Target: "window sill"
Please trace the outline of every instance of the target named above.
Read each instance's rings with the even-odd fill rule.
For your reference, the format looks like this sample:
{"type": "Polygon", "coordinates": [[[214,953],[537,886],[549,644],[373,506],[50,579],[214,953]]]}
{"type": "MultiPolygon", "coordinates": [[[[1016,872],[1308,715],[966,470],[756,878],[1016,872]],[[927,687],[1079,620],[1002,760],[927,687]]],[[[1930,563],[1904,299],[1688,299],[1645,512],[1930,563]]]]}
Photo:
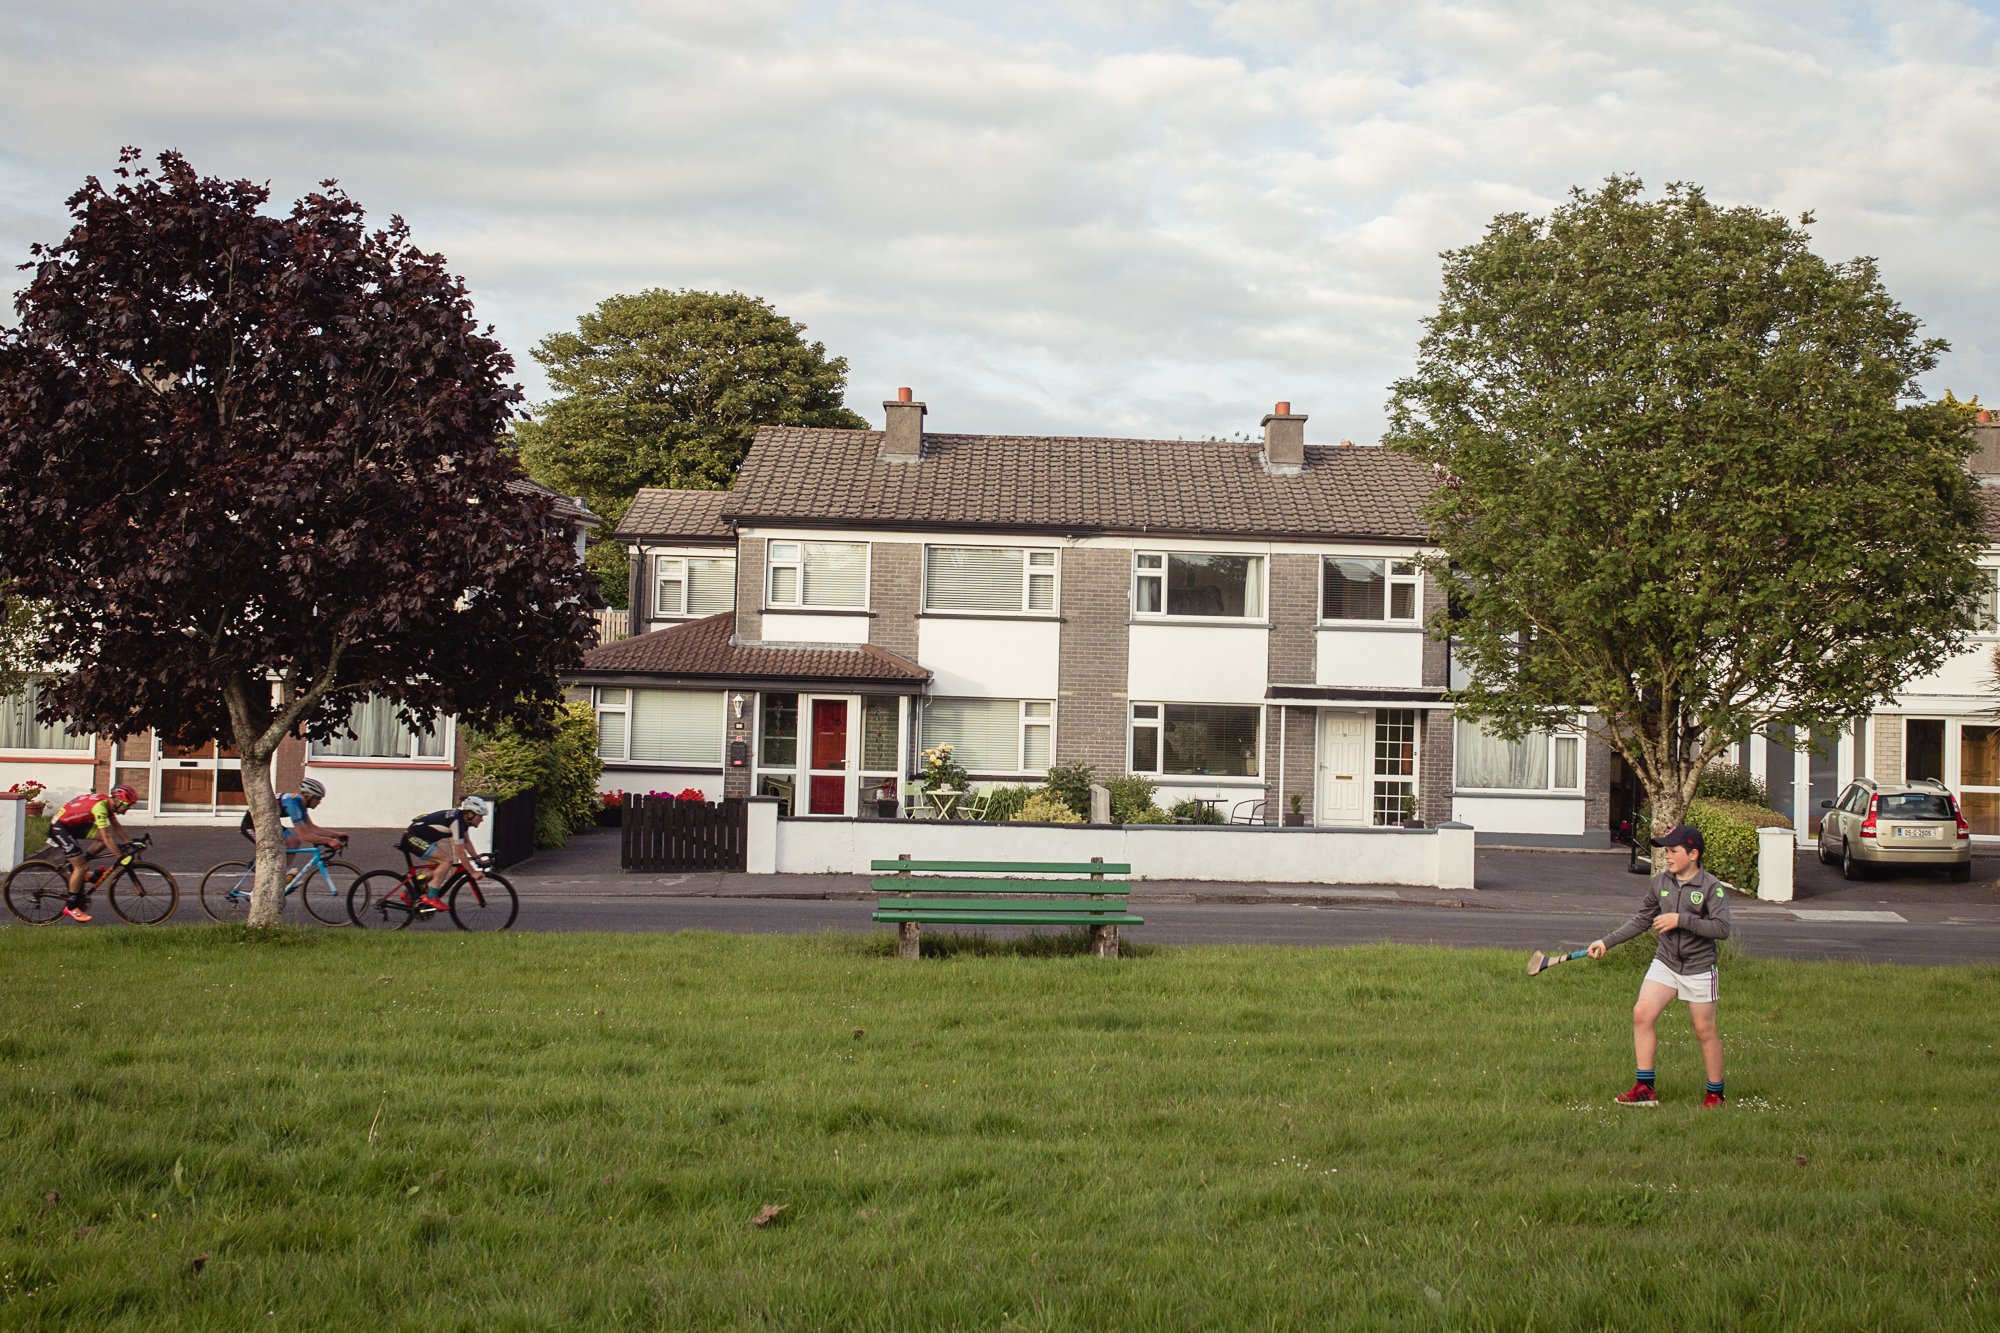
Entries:
{"type": "Polygon", "coordinates": [[[1251,629],[1268,631],[1272,628],[1271,622],[1261,618],[1225,617],[1206,617],[1135,614],[1127,620],[1128,625],[1192,626],[1251,629]]]}
{"type": "MultiPolygon", "coordinates": [[[[41,751],[26,750],[0,752],[0,762],[22,762],[68,764],[94,764],[98,761],[90,751],[65,750],[61,751],[41,751]]],[[[143,764],[151,761],[145,760],[117,761],[126,764],[143,764]]]]}
{"type": "Polygon", "coordinates": [[[1319,630],[1349,632],[1355,631],[1370,632],[1425,633],[1425,628],[1422,624],[1396,621],[1320,621],[1317,626],[1319,630]]]}
{"type": "Polygon", "coordinates": [[[1583,801],[1587,799],[1583,793],[1573,790],[1466,789],[1454,788],[1451,794],[1455,797],[1463,797],[1483,799],[1522,799],[1583,801]]]}
{"type": "Polygon", "coordinates": [[[917,619],[991,621],[1053,623],[1064,623],[1064,618],[1060,614],[1037,612],[980,612],[924,611],[917,614],[917,619]]]}
{"type": "Polygon", "coordinates": [[[785,614],[831,616],[866,617],[873,618],[877,615],[872,610],[857,608],[837,608],[782,605],[775,606],[767,605],[759,608],[760,614],[785,614]]]}
{"type": "Polygon", "coordinates": [[[1158,786],[1208,786],[1263,791],[1268,783],[1262,777],[1217,776],[1198,774],[1178,774],[1144,773],[1138,775],[1153,779],[1158,786]]]}
{"type": "Polygon", "coordinates": [[[349,757],[314,757],[307,758],[306,767],[369,769],[396,769],[452,771],[454,767],[450,760],[443,758],[408,760],[349,757]]]}

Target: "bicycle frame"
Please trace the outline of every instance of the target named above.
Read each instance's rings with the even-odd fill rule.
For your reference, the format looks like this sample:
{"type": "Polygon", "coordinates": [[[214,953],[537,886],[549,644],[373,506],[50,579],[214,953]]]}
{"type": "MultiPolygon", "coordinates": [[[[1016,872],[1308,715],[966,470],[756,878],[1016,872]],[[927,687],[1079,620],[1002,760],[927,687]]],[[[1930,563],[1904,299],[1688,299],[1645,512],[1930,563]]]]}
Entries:
{"type": "MultiPolygon", "coordinates": [[[[313,845],[286,849],[287,856],[310,853],[307,860],[290,873],[280,896],[289,896],[301,885],[309,881],[315,870],[324,868],[327,864],[325,854],[329,849],[321,845],[313,845]]],[[[241,886],[247,881],[254,885],[256,867],[253,861],[227,895],[232,898],[249,897],[251,890],[241,886]]]]}

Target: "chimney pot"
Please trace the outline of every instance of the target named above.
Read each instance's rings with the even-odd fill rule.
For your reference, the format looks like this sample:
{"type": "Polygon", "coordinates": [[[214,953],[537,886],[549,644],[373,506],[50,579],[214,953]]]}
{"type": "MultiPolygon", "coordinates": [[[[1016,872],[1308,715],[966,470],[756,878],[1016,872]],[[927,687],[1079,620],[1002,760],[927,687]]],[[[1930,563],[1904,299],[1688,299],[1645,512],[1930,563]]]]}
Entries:
{"type": "Polygon", "coordinates": [[[913,401],[913,390],[909,387],[902,387],[897,390],[897,401],[903,403],[909,403],[913,401]]]}
{"type": "Polygon", "coordinates": [[[1977,421],[1982,424],[1990,424],[1993,420],[1993,413],[1988,410],[1982,410],[1977,413],[1977,421]]]}
{"type": "Polygon", "coordinates": [[[1339,442],[1339,447],[1353,447],[1351,440],[1343,440],[1339,442]]]}
{"type": "Polygon", "coordinates": [[[928,410],[923,403],[913,401],[912,389],[905,387],[899,389],[897,399],[884,402],[886,424],[879,456],[881,461],[915,463],[922,460],[923,420],[928,410]]]}
{"type": "Polygon", "coordinates": [[[1291,412],[1291,404],[1287,401],[1280,401],[1274,404],[1273,415],[1289,415],[1291,412]]]}
{"type": "Polygon", "coordinates": [[[1264,417],[1261,423],[1265,431],[1263,458],[1265,469],[1275,475],[1294,475],[1303,472],[1305,464],[1304,443],[1304,424],[1308,417],[1290,412],[1291,403],[1282,401],[1276,403],[1274,412],[1264,417]]]}

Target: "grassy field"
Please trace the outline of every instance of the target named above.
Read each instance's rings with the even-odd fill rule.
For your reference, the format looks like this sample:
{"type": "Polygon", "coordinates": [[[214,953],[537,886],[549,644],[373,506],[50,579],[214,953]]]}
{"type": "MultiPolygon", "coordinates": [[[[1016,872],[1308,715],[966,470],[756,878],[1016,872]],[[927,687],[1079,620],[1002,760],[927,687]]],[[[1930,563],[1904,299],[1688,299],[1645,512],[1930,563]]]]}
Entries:
{"type": "Polygon", "coordinates": [[[888,938],[297,933],[261,943],[225,928],[1,930],[0,1329],[1326,1329],[1990,1329],[2000,1325],[2000,1116],[1994,1102],[2000,968],[1926,970],[1734,960],[1724,978],[1732,1105],[1703,1113],[1698,1053],[1679,1010],[1663,1026],[1660,1110],[1612,1108],[1630,1075],[1629,1006],[1648,953],[1641,944],[1528,981],[1518,955],[1417,949],[1171,948],[1120,961],[970,955],[905,965],[883,955],[888,938]]]}

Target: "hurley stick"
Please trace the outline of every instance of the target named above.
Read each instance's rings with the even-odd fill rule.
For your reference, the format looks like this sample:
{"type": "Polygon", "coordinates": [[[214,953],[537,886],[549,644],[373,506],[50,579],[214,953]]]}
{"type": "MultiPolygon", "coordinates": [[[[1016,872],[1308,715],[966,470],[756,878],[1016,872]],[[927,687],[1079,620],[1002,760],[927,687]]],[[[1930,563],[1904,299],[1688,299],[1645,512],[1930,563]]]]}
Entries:
{"type": "Polygon", "coordinates": [[[1589,950],[1578,950],[1570,953],[1548,956],[1538,950],[1531,957],[1527,966],[1527,974],[1531,977],[1539,974],[1561,963],[1586,958],[1589,950]]]}

